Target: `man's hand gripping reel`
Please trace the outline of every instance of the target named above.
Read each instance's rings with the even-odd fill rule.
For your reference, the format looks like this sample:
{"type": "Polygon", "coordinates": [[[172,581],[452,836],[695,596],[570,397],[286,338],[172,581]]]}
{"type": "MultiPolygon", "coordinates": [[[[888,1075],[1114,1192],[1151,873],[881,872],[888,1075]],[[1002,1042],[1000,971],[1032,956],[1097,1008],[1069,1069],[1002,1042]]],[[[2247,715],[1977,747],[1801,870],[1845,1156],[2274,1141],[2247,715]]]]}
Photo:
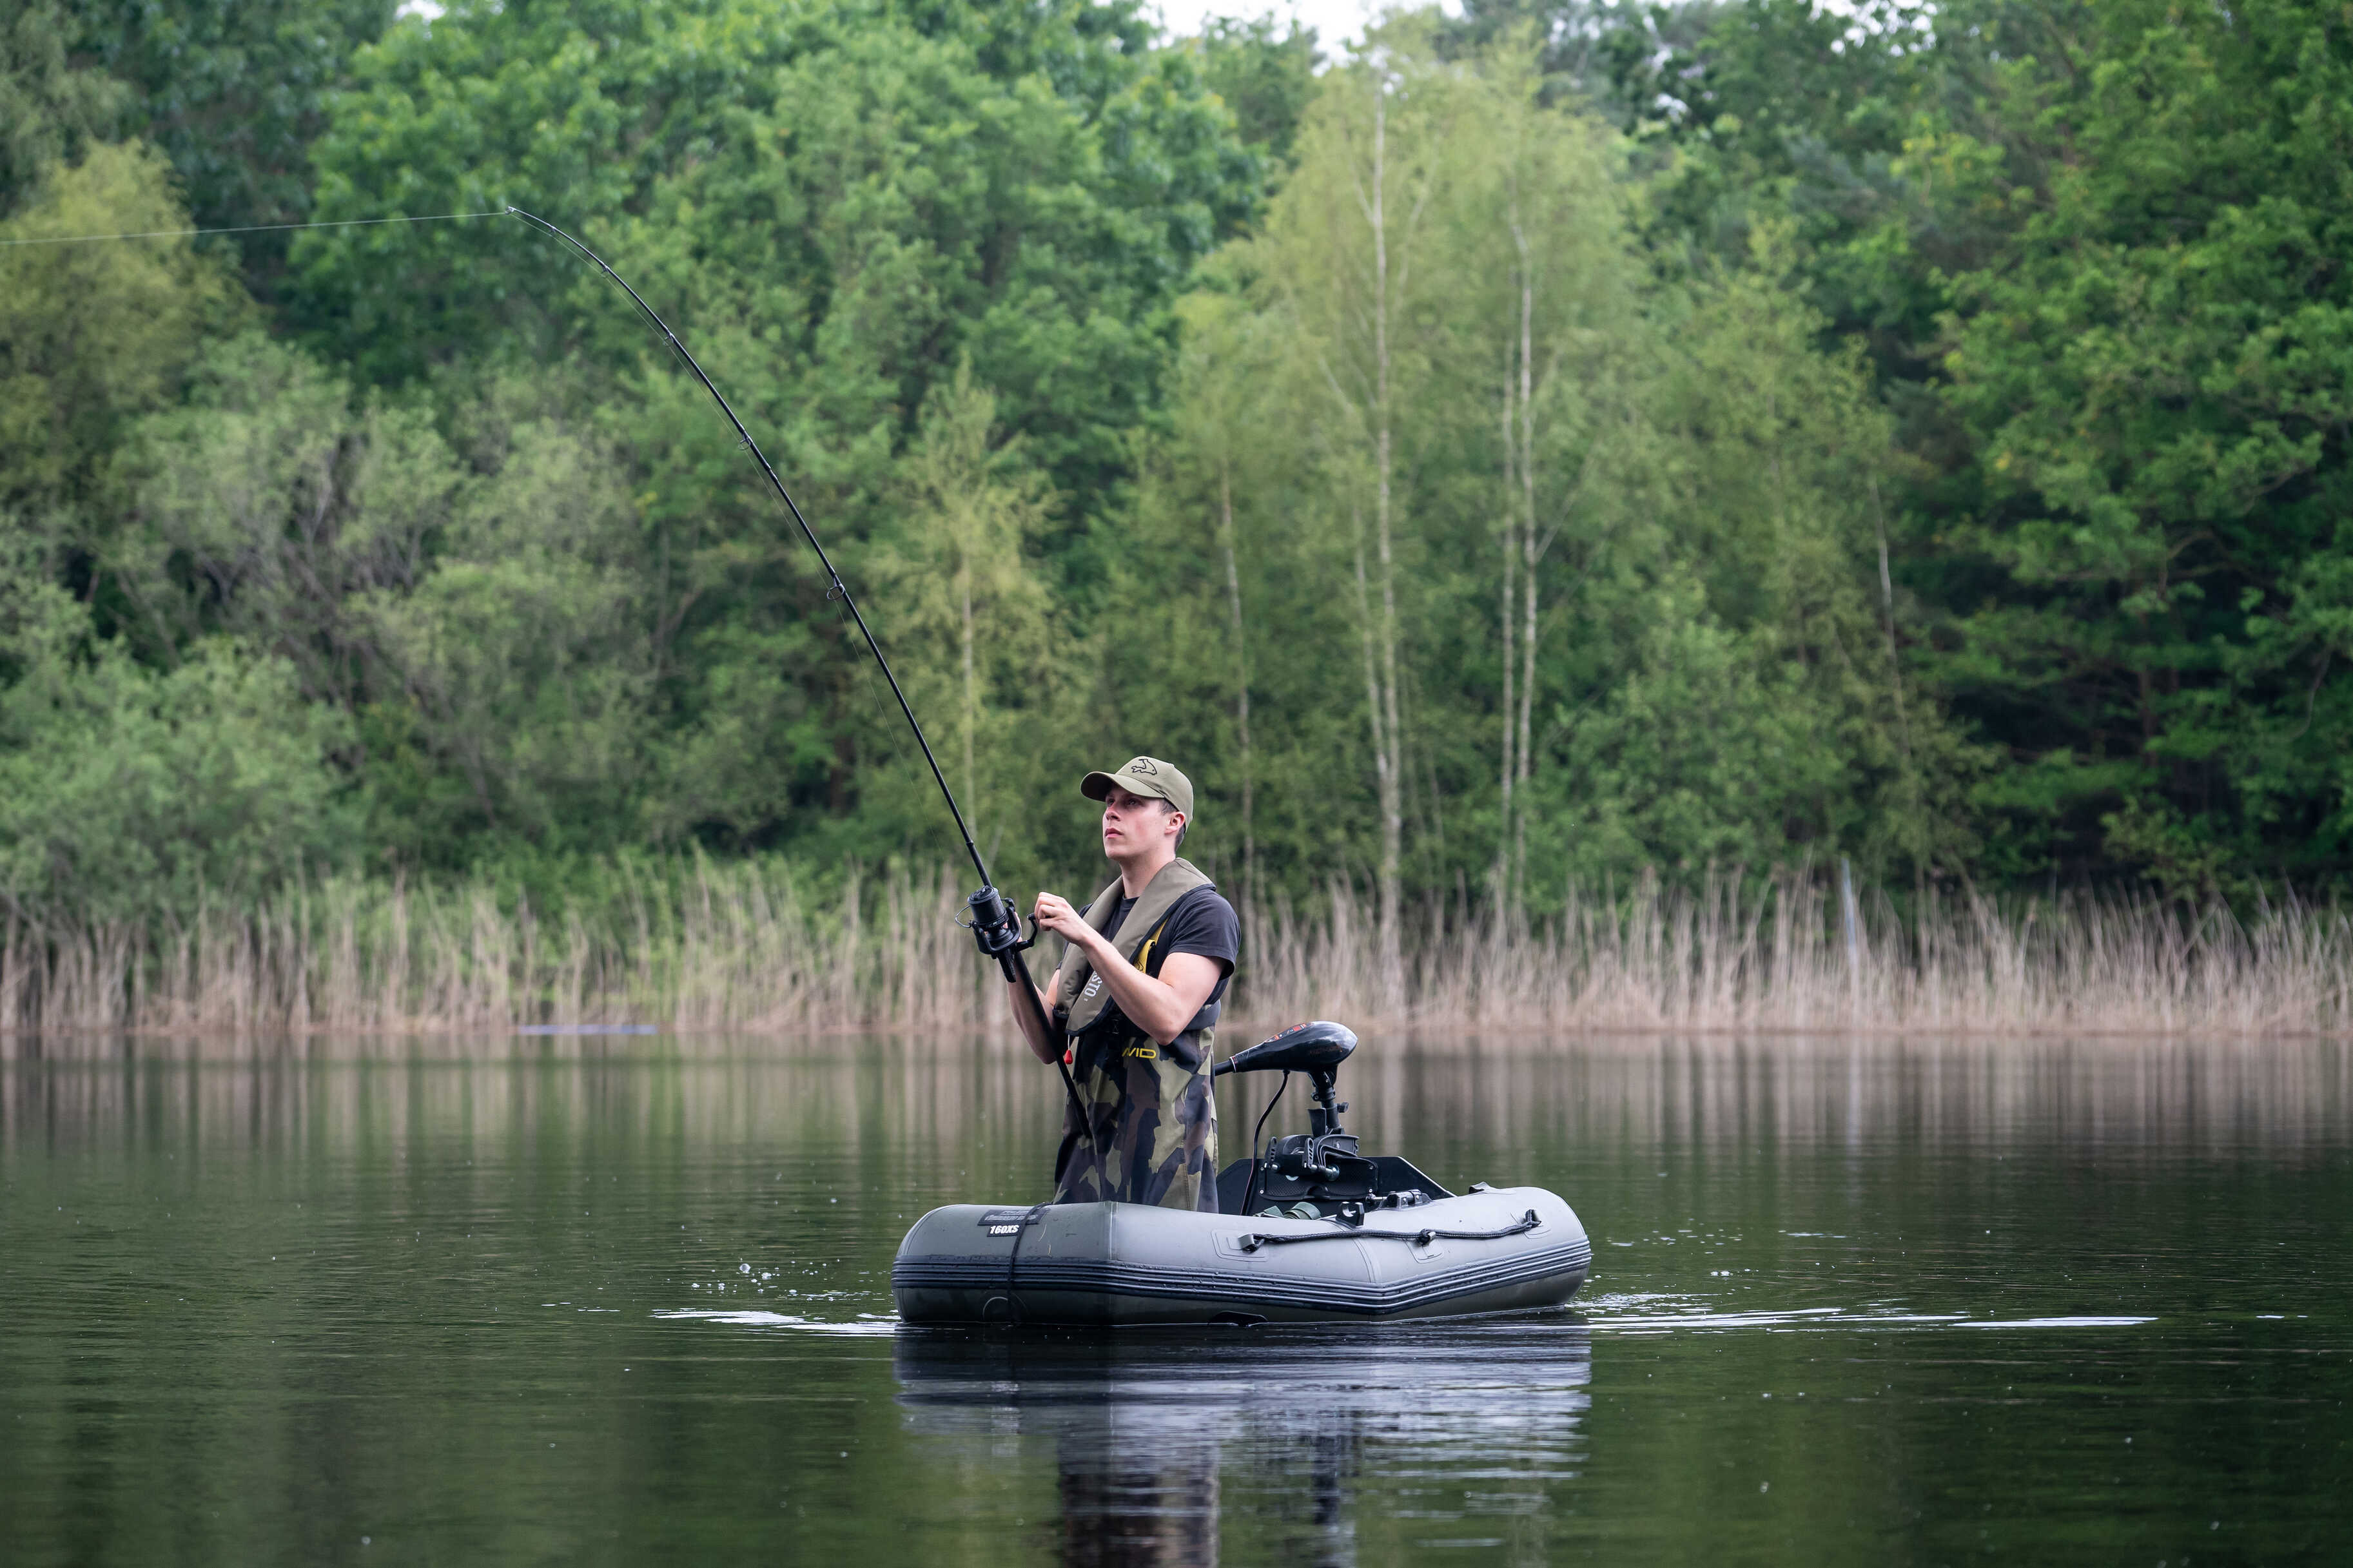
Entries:
{"type": "Polygon", "coordinates": [[[995,961],[1014,990],[1051,1050],[1071,1107],[1091,1149],[1096,1146],[1092,1120],[1079,1096],[1064,1056],[1064,1034],[1040,1003],[1037,990],[1019,955],[1037,944],[1039,931],[1033,917],[1029,936],[1022,936],[1019,914],[1008,899],[996,888],[986,884],[967,900],[971,919],[968,923],[982,955],[995,961]]]}
{"type": "Polygon", "coordinates": [[[1021,936],[1019,914],[1006,897],[996,888],[986,885],[967,899],[971,918],[969,924],[982,955],[996,960],[1008,983],[1024,977],[1024,968],[1017,955],[1034,946],[1038,939],[1034,919],[1028,938],[1021,936]]]}

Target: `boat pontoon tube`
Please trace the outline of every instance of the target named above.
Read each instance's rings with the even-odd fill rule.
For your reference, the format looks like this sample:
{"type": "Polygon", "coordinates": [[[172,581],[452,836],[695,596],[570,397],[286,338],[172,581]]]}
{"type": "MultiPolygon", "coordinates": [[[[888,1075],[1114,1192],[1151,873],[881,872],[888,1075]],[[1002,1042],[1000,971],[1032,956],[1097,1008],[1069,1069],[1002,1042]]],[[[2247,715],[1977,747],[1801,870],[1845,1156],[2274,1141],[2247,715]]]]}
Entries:
{"type": "Polygon", "coordinates": [[[1405,1207],[1367,1208],[1358,1221],[1209,1214],[1117,1203],[1006,1207],[954,1205],[925,1215],[905,1237],[892,1268],[892,1286],[901,1317],[910,1323],[1166,1324],[1409,1319],[1553,1307],[1567,1302],[1588,1276],[1591,1247],[1570,1206],[1549,1191],[1528,1187],[1486,1190],[1405,1207]]]}

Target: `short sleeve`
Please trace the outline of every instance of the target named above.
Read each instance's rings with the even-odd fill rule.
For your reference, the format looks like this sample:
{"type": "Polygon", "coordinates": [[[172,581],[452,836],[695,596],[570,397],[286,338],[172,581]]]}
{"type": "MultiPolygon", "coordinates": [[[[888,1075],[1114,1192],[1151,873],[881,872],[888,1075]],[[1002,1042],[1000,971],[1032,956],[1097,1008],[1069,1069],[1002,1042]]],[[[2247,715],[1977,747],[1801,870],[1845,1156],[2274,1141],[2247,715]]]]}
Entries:
{"type": "Polygon", "coordinates": [[[1230,904],[1212,889],[1202,889],[1182,900],[1171,915],[1164,945],[1165,952],[1198,954],[1217,961],[1226,975],[1230,975],[1239,956],[1239,921],[1230,904]]]}

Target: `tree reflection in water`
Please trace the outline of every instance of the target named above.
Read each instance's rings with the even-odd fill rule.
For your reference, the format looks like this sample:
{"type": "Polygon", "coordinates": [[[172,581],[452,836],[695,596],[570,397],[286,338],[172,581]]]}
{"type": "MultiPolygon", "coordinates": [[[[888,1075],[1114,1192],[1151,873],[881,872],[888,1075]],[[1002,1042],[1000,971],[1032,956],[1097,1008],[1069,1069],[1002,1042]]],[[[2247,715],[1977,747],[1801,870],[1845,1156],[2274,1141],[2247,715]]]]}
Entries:
{"type": "Polygon", "coordinates": [[[1487,1507],[1536,1512],[1550,1507],[1546,1485],[1579,1468],[1591,1368],[1590,1335],[1574,1317],[1553,1316],[1448,1325],[1227,1331],[1210,1336],[900,1330],[894,1357],[899,1402],[912,1433],[977,1450],[962,1457],[981,1463],[1004,1457],[1008,1437],[1023,1454],[1050,1448],[1061,1512],[1061,1560],[1071,1568],[1217,1563],[1224,1521],[1246,1513],[1289,1562],[1343,1568],[1356,1562],[1358,1491],[1367,1486],[1444,1484],[1443,1471],[1476,1479],[1487,1507]]]}

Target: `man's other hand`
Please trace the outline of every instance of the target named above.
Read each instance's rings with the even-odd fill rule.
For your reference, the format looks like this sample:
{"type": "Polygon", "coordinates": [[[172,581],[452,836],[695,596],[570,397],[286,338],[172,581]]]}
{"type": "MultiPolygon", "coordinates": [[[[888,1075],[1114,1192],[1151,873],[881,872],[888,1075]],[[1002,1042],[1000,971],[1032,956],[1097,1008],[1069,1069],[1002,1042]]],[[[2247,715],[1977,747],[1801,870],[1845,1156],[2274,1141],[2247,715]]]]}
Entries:
{"type": "Polygon", "coordinates": [[[1092,933],[1092,928],[1087,925],[1082,913],[1063,898],[1050,893],[1041,892],[1035,902],[1033,916],[1040,927],[1070,941],[1081,941],[1083,933],[1092,933]]]}

